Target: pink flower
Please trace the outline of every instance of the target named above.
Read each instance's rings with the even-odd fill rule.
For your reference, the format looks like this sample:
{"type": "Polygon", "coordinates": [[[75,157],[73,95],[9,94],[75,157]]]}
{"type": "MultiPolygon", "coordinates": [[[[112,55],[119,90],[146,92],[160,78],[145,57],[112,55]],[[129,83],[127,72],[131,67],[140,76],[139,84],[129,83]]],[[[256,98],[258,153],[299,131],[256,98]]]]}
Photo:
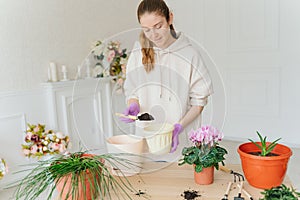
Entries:
{"type": "Polygon", "coordinates": [[[189,139],[196,145],[198,146],[201,145],[206,145],[213,146],[216,142],[221,141],[223,137],[223,133],[222,133],[217,129],[211,126],[205,125],[203,125],[198,129],[194,131],[194,130],[191,131],[189,135],[189,139]]]}
{"type": "Polygon", "coordinates": [[[36,133],[39,132],[40,129],[39,126],[36,126],[33,131],[36,133]]]}
{"type": "Polygon", "coordinates": [[[28,132],[25,137],[25,141],[30,141],[31,140],[32,132],[28,132]]]}
{"type": "Polygon", "coordinates": [[[115,55],[115,51],[114,50],[110,50],[108,53],[107,60],[109,63],[112,62],[113,58],[114,60],[115,55]]]}
{"type": "Polygon", "coordinates": [[[52,146],[51,146],[54,151],[59,150],[60,146],[59,144],[55,143],[53,143],[52,146]]]}
{"type": "Polygon", "coordinates": [[[27,156],[29,155],[31,151],[28,149],[23,149],[23,153],[26,157],[27,156]]]}
{"type": "Polygon", "coordinates": [[[117,84],[121,86],[123,85],[124,81],[122,78],[120,78],[117,80],[117,84]]]}
{"type": "Polygon", "coordinates": [[[39,141],[40,140],[38,135],[34,134],[31,136],[31,141],[35,142],[35,143],[39,141]]]}
{"type": "Polygon", "coordinates": [[[126,74],[126,65],[124,64],[121,65],[122,73],[125,74],[126,74]]]}
{"type": "Polygon", "coordinates": [[[59,152],[62,153],[66,151],[66,148],[64,144],[60,144],[59,147],[59,152]]]}
{"type": "Polygon", "coordinates": [[[32,154],[36,154],[38,149],[37,145],[33,145],[30,149],[30,153],[32,154]]]}

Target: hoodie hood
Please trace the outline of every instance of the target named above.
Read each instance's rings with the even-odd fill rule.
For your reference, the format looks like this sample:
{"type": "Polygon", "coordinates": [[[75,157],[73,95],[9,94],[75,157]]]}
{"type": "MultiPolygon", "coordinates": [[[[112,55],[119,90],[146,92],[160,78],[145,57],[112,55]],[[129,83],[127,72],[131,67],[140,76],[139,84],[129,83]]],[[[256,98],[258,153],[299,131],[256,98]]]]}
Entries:
{"type": "Polygon", "coordinates": [[[156,52],[163,53],[173,53],[178,51],[188,46],[192,46],[191,42],[189,40],[183,33],[179,32],[177,34],[177,39],[171,44],[167,47],[168,48],[163,49],[156,47],[154,47],[154,49],[156,52]]]}

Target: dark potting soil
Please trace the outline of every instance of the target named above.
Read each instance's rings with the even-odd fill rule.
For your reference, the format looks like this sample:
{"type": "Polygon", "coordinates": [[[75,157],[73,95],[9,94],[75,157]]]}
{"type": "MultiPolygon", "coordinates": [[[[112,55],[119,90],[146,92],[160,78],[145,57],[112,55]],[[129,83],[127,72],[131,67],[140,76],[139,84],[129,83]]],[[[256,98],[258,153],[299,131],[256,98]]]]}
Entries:
{"type": "Polygon", "coordinates": [[[134,195],[140,196],[146,194],[146,193],[141,190],[140,190],[134,195]]]}
{"type": "Polygon", "coordinates": [[[154,120],[154,117],[152,116],[148,113],[144,113],[139,116],[138,117],[139,120],[147,121],[154,120]]]}
{"type": "Polygon", "coordinates": [[[202,195],[198,194],[198,191],[192,190],[187,190],[182,194],[180,195],[183,196],[185,200],[193,200],[197,197],[199,197],[202,195]]]}
{"type": "MultiPolygon", "coordinates": [[[[266,156],[268,157],[279,156],[279,154],[273,153],[268,153],[266,156]]],[[[249,152],[249,154],[259,156],[261,155],[261,152],[249,152]]]]}

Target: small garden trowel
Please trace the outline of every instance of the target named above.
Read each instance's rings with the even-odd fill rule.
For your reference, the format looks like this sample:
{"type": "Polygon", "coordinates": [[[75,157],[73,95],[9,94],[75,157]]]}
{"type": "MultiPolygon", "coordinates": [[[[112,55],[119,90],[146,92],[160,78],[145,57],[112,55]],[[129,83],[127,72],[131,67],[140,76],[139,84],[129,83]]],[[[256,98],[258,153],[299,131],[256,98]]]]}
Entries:
{"type": "Polygon", "coordinates": [[[116,113],[117,116],[130,119],[134,120],[147,121],[154,120],[154,117],[148,113],[144,113],[138,116],[128,115],[127,115],[120,113],[116,113]]]}
{"type": "Polygon", "coordinates": [[[240,184],[239,191],[238,192],[238,196],[233,198],[235,199],[233,200],[244,200],[244,197],[240,196],[242,195],[243,184],[243,180],[240,184]]]}

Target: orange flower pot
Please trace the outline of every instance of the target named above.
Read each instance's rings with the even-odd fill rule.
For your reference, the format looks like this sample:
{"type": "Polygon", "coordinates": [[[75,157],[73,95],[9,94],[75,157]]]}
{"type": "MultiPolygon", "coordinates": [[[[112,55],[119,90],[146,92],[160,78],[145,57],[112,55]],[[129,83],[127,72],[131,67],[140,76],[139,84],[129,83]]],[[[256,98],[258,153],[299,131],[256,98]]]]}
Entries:
{"type": "MultiPolygon", "coordinates": [[[[289,159],[292,154],[292,152],[290,148],[286,146],[279,144],[271,151],[279,156],[266,156],[266,157],[249,154],[251,152],[260,152],[260,150],[257,146],[250,142],[249,143],[245,143],[239,146],[238,151],[241,161],[243,171],[246,178],[249,184],[257,188],[266,189],[270,189],[271,187],[275,187],[281,185],[285,176],[289,159]]],[[[258,142],[259,146],[262,143],[258,142]]],[[[268,146],[271,143],[267,143],[268,146]]]]}
{"type": "MultiPolygon", "coordinates": [[[[56,189],[57,189],[59,195],[62,200],[71,200],[75,199],[80,200],[91,200],[96,198],[98,190],[97,192],[93,183],[94,183],[94,177],[87,169],[85,172],[81,172],[83,173],[84,181],[83,180],[84,186],[82,184],[80,179],[79,177],[78,188],[78,193],[75,194],[75,197],[73,197],[72,192],[72,176],[71,174],[64,176],[66,177],[61,178],[57,185],[56,189]]],[[[83,154],[82,157],[91,157],[94,155],[88,154],[83,154]]],[[[97,176],[96,178],[100,185],[100,177],[97,176]]],[[[102,163],[105,160],[101,160],[102,163]]]]}
{"type": "Polygon", "coordinates": [[[198,173],[194,170],[194,179],[196,184],[204,185],[208,185],[213,183],[214,177],[214,168],[213,166],[211,167],[205,168],[204,167],[202,171],[198,173]]]}

